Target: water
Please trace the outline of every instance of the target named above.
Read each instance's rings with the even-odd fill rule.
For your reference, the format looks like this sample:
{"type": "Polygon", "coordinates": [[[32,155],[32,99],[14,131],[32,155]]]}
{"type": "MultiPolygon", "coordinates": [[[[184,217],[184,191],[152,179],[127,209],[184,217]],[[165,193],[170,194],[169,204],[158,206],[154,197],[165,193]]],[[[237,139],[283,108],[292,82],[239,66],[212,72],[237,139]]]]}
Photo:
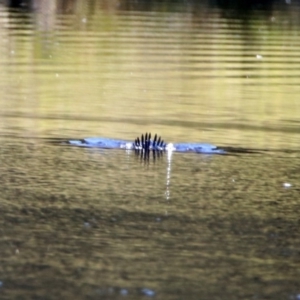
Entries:
{"type": "Polygon", "coordinates": [[[236,7],[225,8],[212,4],[149,3],[135,2],[97,2],[53,3],[49,1],[29,9],[12,9],[2,4],[0,10],[0,77],[1,95],[0,100],[1,242],[0,299],[121,299],[125,298],[190,299],[297,299],[299,292],[299,159],[299,32],[297,3],[287,4],[276,2],[267,7],[259,5],[245,12],[236,7]],[[71,147],[57,142],[65,139],[98,136],[131,140],[145,131],[161,134],[168,142],[207,142],[222,146],[256,151],[226,156],[210,156],[187,153],[174,153],[170,158],[166,155],[145,161],[133,153],[120,150],[99,150],[71,147]]]}

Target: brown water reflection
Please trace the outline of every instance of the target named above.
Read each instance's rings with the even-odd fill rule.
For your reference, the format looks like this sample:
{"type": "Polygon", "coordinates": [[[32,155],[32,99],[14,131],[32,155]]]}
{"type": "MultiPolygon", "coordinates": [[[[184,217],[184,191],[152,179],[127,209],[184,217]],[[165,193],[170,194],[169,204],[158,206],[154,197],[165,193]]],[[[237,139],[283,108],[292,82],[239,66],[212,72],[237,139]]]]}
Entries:
{"type": "Polygon", "coordinates": [[[2,254],[1,275],[3,295],[9,298],[21,294],[26,298],[39,297],[52,299],[56,297],[97,299],[101,296],[117,298],[126,290],[131,299],[140,297],[141,289],[146,287],[156,292],[158,299],[232,298],[286,299],[298,292],[299,256],[298,212],[299,208],[299,153],[289,154],[280,153],[256,154],[233,156],[205,156],[190,154],[177,154],[172,157],[170,177],[166,155],[150,165],[142,163],[130,152],[109,150],[97,151],[82,148],[58,147],[43,142],[2,140],[1,157],[1,221],[2,227],[1,244],[2,254]],[[287,182],[293,184],[289,189],[282,185],[287,182]]]}
{"type": "Polygon", "coordinates": [[[299,291],[299,149],[299,74],[298,7],[296,3],[282,7],[276,3],[267,10],[258,9],[242,15],[236,10],[209,5],[152,3],[78,1],[74,2],[39,2],[49,5],[29,10],[12,10],[0,5],[0,88],[0,159],[1,250],[0,283],[1,299],[74,299],[125,298],[141,298],[143,287],[154,291],[156,299],[295,299],[299,291]],[[131,140],[142,132],[151,131],[159,133],[169,142],[210,142],[220,146],[263,150],[258,153],[227,156],[210,156],[174,153],[170,162],[167,155],[146,163],[130,152],[114,150],[94,150],[57,145],[49,141],[53,139],[101,136],[131,140]]]}

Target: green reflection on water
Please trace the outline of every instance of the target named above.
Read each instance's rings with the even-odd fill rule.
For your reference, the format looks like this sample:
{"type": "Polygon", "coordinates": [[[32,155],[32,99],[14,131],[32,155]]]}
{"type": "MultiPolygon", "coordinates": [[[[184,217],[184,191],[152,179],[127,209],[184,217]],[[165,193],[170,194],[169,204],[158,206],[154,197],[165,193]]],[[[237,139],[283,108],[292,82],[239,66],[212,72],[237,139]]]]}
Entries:
{"type": "MultiPolygon", "coordinates": [[[[274,10],[274,18],[268,19],[261,13],[244,23],[242,19],[224,18],[220,10],[212,10],[206,17],[205,21],[194,13],[184,11],[179,14],[174,12],[110,13],[101,8],[83,16],[50,14],[54,21],[48,23],[53,26],[42,30],[32,17],[28,17],[26,25],[22,28],[17,13],[10,14],[9,25],[2,33],[2,65],[4,69],[1,80],[3,88],[0,104],[2,114],[16,118],[6,118],[1,130],[8,130],[17,121],[24,130],[33,135],[43,136],[94,135],[129,138],[141,131],[140,124],[147,130],[154,128],[172,141],[206,141],[226,145],[239,145],[277,148],[287,144],[291,147],[297,147],[296,137],[299,111],[298,99],[299,85],[297,28],[277,25],[285,18],[285,13],[274,10]]],[[[42,10],[36,15],[43,14],[42,10]]],[[[3,22],[8,23],[4,17],[3,22]]]]}

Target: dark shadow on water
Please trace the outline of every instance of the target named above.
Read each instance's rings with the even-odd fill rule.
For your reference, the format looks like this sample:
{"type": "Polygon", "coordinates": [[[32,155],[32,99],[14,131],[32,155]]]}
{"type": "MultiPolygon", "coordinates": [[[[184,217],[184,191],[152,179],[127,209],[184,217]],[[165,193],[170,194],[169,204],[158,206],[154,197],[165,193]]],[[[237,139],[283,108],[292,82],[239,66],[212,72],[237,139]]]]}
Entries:
{"type": "MultiPolygon", "coordinates": [[[[154,0],[121,1],[118,5],[113,0],[110,6],[104,1],[86,1],[86,7],[91,15],[100,7],[104,9],[113,7],[121,11],[158,11],[162,10],[166,11],[180,11],[184,12],[193,8],[193,11],[201,11],[204,7],[209,8],[218,8],[227,11],[231,11],[235,16],[246,17],[250,15],[252,11],[256,10],[271,11],[275,5],[280,5],[282,6],[297,2],[288,0],[284,1],[274,0],[246,0],[242,1],[236,0],[209,0],[201,1],[193,0],[188,2],[183,0],[162,1],[154,0]]],[[[8,7],[13,8],[24,9],[33,11],[38,1],[36,0],[7,0],[5,3],[8,7]]],[[[79,1],[60,0],[62,1],[57,1],[57,6],[60,13],[66,13],[75,12],[79,1]]]]}

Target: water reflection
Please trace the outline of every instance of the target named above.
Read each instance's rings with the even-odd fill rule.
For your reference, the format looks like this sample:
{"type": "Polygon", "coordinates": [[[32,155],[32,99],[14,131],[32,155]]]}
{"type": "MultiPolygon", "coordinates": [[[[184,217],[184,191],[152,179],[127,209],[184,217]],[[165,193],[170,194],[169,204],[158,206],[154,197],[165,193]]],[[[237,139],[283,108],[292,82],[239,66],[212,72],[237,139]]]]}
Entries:
{"type": "Polygon", "coordinates": [[[97,299],[102,296],[117,299],[127,295],[133,300],[149,293],[163,299],[198,299],[200,294],[203,298],[238,299],[254,298],[293,299],[299,294],[299,240],[298,236],[299,186],[299,54],[299,7],[297,2],[252,2],[245,10],[232,1],[197,2],[131,1],[33,1],[18,10],[9,6],[19,6],[18,0],[0,5],[0,89],[0,157],[1,249],[3,258],[0,288],[5,298],[30,298],[97,299]],[[237,155],[219,156],[174,153],[171,157],[141,157],[125,151],[75,148],[54,145],[44,141],[101,136],[128,140],[146,130],[157,131],[171,142],[207,142],[238,151],[237,155]],[[250,153],[244,149],[258,149],[257,153],[250,153]]]}
{"type": "MultiPolygon", "coordinates": [[[[136,1],[110,1],[106,0],[90,1],[85,1],[79,0],[75,1],[63,0],[56,3],[60,13],[75,13],[80,9],[81,11],[85,9],[91,13],[100,8],[100,9],[108,11],[114,10],[141,11],[153,11],[157,9],[171,11],[173,10],[182,11],[189,9],[194,11],[198,10],[218,7],[228,11],[238,11],[240,15],[242,12],[258,10],[270,11],[279,6],[284,7],[284,4],[291,5],[292,1],[287,0],[284,2],[273,0],[262,1],[258,0],[248,0],[243,2],[232,0],[203,1],[199,3],[198,1],[190,1],[188,4],[183,1],[169,1],[165,3],[161,3],[160,1],[146,1],[142,0],[136,1]]],[[[29,1],[11,0],[6,3],[9,7],[20,8],[26,8],[34,10],[43,6],[44,11],[48,4],[51,2],[52,6],[56,1],[38,1],[29,1]]]]}
{"type": "MultiPolygon", "coordinates": [[[[29,131],[39,131],[41,135],[44,127],[49,127],[54,134],[65,135],[65,131],[74,135],[94,135],[128,137],[137,131],[136,123],[158,129],[172,140],[205,141],[221,144],[255,147],[277,147],[284,132],[285,139],[290,135],[290,141],[297,140],[291,135],[294,130],[291,122],[296,122],[299,114],[297,98],[299,90],[298,83],[299,76],[297,30],[293,10],[288,5],[283,13],[275,3],[270,11],[272,17],[266,16],[264,10],[252,10],[247,17],[228,16],[229,11],[194,5],[192,10],[182,4],[180,10],[171,10],[154,2],[147,4],[140,2],[127,5],[125,1],[113,12],[104,5],[82,5],[86,8],[77,13],[72,7],[78,2],[61,2],[54,4],[39,2],[39,6],[35,6],[34,16],[18,11],[9,11],[9,25],[3,27],[1,48],[3,60],[2,64],[5,76],[1,79],[4,95],[1,107],[5,115],[17,115],[23,119],[19,125],[29,131]],[[33,127],[27,122],[28,118],[49,120],[33,127]],[[157,10],[141,12],[143,5],[152,5],[157,10]],[[55,119],[68,120],[65,122],[48,122],[55,119]],[[232,138],[228,141],[228,129],[232,138]],[[82,120],[75,123],[69,120],[82,120]],[[95,120],[87,123],[83,120],[95,120]]],[[[3,17],[2,21],[5,25],[8,20],[3,17]]]]}
{"type": "Polygon", "coordinates": [[[160,297],[173,299],[179,293],[186,298],[205,293],[211,297],[236,295],[240,298],[249,295],[281,299],[286,295],[294,296],[297,290],[298,252],[297,220],[299,169],[299,154],[287,154],[270,153],[258,155],[222,156],[206,156],[175,153],[172,159],[165,157],[152,164],[137,164],[134,154],[119,150],[96,150],[56,146],[36,140],[2,138],[0,153],[3,160],[1,166],[1,186],[2,222],[1,248],[6,258],[3,264],[8,270],[1,277],[4,292],[32,296],[37,289],[42,296],[50,288],[68,299],[78,295],[96,300],[99,295],[117,298],[125,291],[136,300],[145,289],[160,297]],[[26,270],[31,274],[30,281],[26,275],[18,276],[26,270]],[[282,186],[284,182],[292,183],[289,187],[282,186]],[[29,284],[31,289],[24,289],[29,284]]]}

